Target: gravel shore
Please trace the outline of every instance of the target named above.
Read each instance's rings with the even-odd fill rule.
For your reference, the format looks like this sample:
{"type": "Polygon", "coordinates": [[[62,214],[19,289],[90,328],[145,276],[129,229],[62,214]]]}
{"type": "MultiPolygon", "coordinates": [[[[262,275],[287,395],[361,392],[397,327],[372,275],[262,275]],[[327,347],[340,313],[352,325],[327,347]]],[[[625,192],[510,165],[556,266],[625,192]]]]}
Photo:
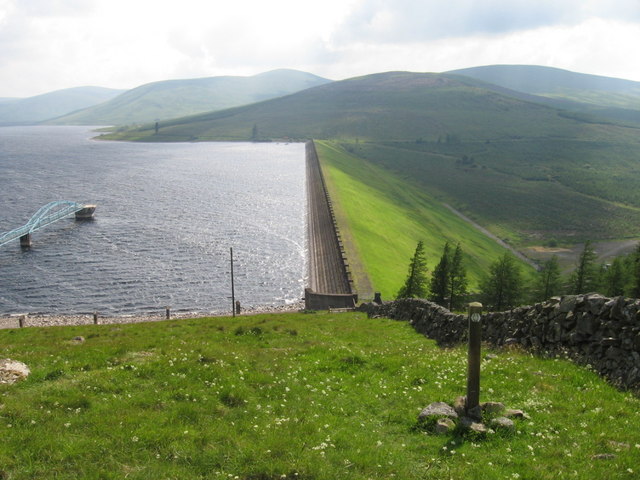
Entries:
{"type": "MultiPolygon", "coordinates": [[[[0,329],[13,328],[19,328],[21,319],[24,327],[41,327],[56,326],[89,325],[94,323],[94,315],[58,315],[36,314],[13,314],[11,315],[0,316],[0,329]]],[[[98,316],[98,324],[122,324],[161,321],[166,320],[166,310],[154,315],[148,315],[98,316]]],[[[264,313],[276,313],[295,312],[304,309],[304,301],[294,304],[278,306],[262,306],[243,309],[240,315],[252,315],[264,313]]],[[[170,312],[170,319],[200,318],[218,316],[230,316],[230,312],[194,313],[170,312]]]]}

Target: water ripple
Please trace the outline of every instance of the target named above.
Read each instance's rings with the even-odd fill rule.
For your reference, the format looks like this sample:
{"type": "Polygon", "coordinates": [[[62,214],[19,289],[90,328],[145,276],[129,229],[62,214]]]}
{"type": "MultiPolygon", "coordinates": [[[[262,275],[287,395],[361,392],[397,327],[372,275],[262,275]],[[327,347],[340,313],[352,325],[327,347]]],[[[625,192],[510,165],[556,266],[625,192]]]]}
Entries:
{"type": "Polygon", "coordinates": [[[95,221],[82,223],[67,218],[34,234],[34,247],[22,252],[16,242],[0,248],[0,313],[87,313],[95,311],[111,315],[148,313],[170,305],[175,311],[212,312],[228,310],[230,291],[229,247],[234,247],[236,296],[247,307],[288,304],[301,298],[306,270],[304,158],[304,145],[216,143],[180,144],[135,144],[90,141],[91,132],[81,127],[0,127],[0,232],[24,224],[39,207],[53,200],[64,199],[98,204],[95,221]]]}

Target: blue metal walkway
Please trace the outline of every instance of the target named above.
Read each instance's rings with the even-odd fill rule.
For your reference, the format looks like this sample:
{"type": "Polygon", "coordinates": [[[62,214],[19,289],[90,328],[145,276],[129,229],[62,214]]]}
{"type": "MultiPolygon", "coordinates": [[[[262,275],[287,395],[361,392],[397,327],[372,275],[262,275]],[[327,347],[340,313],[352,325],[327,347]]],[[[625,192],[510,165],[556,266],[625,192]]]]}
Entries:
{"type": "Polygon", "coordinates": [[[0,246],[29,234],[74,213],[81,211],[89,206],[70,201],[54,201],[40,208],[25,225],[10,231],[0,234],[0,246]]]}

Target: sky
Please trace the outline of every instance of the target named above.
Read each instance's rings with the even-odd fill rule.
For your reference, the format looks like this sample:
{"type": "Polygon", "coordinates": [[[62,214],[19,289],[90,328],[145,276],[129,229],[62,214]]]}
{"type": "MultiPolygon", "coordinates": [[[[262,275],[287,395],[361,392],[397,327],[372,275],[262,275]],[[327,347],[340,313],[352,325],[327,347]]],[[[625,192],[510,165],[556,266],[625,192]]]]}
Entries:
{"type": "Polygon", "coordinates": [[[252,75],[279,68],[293,68],[335,80],[384,71],[440,72],[467,67],[497,64],[532,64],[640,81],[640,0],[228,0],[0,0],[0,97],[27,97],[65,88],[92,85],[126,90],[153,81],[226,75],[252,75]]]}

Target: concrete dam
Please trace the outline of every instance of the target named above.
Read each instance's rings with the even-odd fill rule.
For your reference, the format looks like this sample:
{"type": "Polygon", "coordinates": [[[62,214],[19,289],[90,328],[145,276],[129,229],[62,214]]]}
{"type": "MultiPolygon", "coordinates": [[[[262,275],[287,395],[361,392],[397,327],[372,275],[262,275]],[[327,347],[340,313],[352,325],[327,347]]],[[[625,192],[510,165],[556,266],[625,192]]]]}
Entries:
{"type": "Polygon", "coordinates": [[[353,308],[357,299],[353,289],[351,276],[349,272],[347,260],[325,181],[313,141],[309,141],[306,145],[306,160],[308,207],[308,218],[307,222],[309,254],[309,284],[305,291],[305,308],[312,310],[339,308],[353,308]]]}

